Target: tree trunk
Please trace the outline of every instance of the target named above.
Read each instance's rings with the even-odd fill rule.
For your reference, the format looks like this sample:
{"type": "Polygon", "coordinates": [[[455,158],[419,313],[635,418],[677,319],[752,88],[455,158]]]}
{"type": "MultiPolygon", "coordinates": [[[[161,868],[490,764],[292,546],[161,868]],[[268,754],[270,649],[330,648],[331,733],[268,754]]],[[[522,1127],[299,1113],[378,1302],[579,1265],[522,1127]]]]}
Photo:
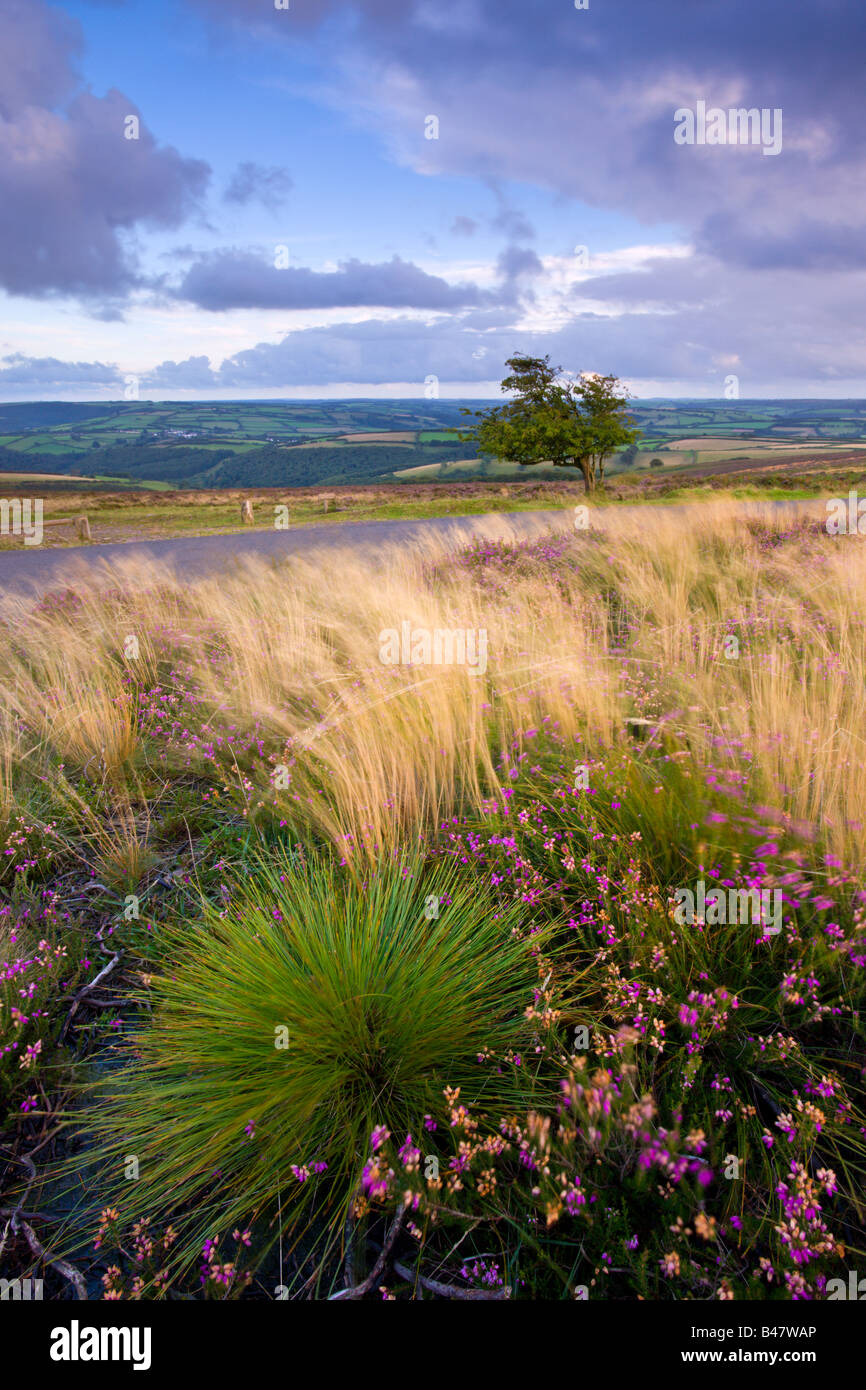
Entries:
{"type": "Polygon", "coordinates": [[[583,476],[586,493],[590,493],[593,489],[595,480],[593,467],[590,460],[582,459],[578,459],[577,462],[583,476]]]}

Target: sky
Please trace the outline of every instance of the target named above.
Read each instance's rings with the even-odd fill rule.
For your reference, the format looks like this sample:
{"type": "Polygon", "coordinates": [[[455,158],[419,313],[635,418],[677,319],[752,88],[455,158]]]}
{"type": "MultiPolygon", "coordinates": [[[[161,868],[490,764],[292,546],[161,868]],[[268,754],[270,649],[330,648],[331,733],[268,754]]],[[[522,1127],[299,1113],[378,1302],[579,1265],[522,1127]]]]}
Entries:
{"type": "Polygon", "coordinates": [[[863,97],[866,6],[856,0],[536,0],[0,0],[0,400],[496,396],[511,353],[547,354],[568,372],[613,372],[639,397],[727,397],[755,398],[863,397],[866,380],[866,128],[863,97]]]}

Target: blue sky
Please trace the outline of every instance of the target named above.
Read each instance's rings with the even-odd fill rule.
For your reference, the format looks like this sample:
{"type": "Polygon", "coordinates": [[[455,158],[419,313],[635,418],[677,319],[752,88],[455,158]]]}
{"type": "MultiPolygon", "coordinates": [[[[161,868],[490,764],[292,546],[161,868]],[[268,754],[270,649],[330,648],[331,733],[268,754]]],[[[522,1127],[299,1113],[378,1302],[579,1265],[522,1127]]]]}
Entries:
{"type": "Polygon", "coordinates": [[[732,373],[743,396],[860,396],[866,376],[866,347],[860,327],[866,307],[866,151],[860,120],[865,22],[856,0],[824,0],[820,13],[777,0],[702,0],[687,7],[664,0],[591,0],[585,11],[556,0],[292,0],[287,11],[266,0],[0,0],[0,399],[113,399],[132,381],[146,398],[420,395],[433,375],[442,395],[495,395],[506,356],[516,349],[550,354],[569,371],[614,371],[639,395],[721,396],[732,373]],[[722,143],[676,144],[677,112],[709,108],[774,112],[783,141],[771,158],[747,124],[722,143]],[[130,114],[141,121],[137,140],[123,136],[130,114]]]}

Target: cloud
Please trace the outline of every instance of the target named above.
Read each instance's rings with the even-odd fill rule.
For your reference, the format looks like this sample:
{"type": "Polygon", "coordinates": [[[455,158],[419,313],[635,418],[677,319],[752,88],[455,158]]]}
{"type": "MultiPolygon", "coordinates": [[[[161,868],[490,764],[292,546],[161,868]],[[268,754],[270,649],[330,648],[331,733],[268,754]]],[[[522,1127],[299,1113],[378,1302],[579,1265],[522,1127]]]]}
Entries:
{"type": "MultiPolygon", "coordinates": [[[[660,392],[681,393],[687,383],[696,393],[722,397],[726,376],[736,373],[743,397],[767,394],[767,384],[785,381],[805,394],[833,394],[833,383],[866,377],[866,344],[859,329],[866,315],[866,272],[822,275],[796,269],[779,270],[773,277],[747,267],[722,270],[715,257],[694,253],[676,258],[663,255],[641,261],[642,270],[618,270],[573,280],[561,291],[570,305],[568,321],[548,329],[525,317],[525,306],[483,305],[426,321],[408,316],[296,329],[275,342],[261,341],[213,366],[204,354],[163,362],[141,376],[141,390],[214,392],[229,395],[245,392],[406,383],[422,395],[430,375],[445,383],[466,383],[466,395],[501,380],[506,359],[516,351],[546,354],[569,371],[598,370],[633,380],[657,383],[660,392]]],[[[82,390],[122,380],[115,368],[101,363],[70,363],[14,356],[0,368],[0,389],[30,385],[33,393],[83,383],[82,390]]]]}
{"type": "MultiPolygon", "coordinates": [[[[515,0],[295,0],[281,12],[262,0],[186,0],[204,16],[233,25],[232,42],[250,32],[272,44],[304,42],[303,58],[327,54],[328,75],[315,91],[384,138],[395,160],[426,175],[473,176],[497,197],[493,218],[483,223],[507,242],[495,268],[462,272],[473,283],[459,284],[398,257],[378,265],[345,258],[335,270],[275,269],[271,258],[238,248],[189,258],[162,292],[205,309],[404,310],[451,316],[429,324],[405,318],[297,330],[278,343],[261,343],[213,368],[204,356],[160,364],[165,379],[224,389],[359,382],[497,379],[505,357],[517,348],[545,352],[573,368],[590,367],[658,381],[717,382],[732,359],[744,383],[788,378],[797,383],[866,376],[861,327],[866,301],[866,124],[862,119],[862,56],[866,43],[866,11],[859,0],[826,0],[820,12],[782,0],[705,0],[691,8],[673,0],[620,0],[579,12],[566,2],[540,8],[515,0]],[[554,192],[566,223],[579,223],[559,244],[595,240],[578,216],[588,207],[682,230],[691,254],[597,274],[605,244],[590,246],[590,274],[558,266],[555,278],[525,246],[535,229],[509,196],[520,182],[554,192]],[[673,113],[700,100],[711,105],[782,108],[785,145],[777,158],[765,158],[759,148],[676,146],[673,113]],[[424,140],[424,118],[438,115],[440,139],[424,140]]],[[[39,0],[0,0],[0,283],[34,295],[75,292],[100,300],[109,316],[139,280],[132,247],[139,228],[179,225],[202,193],[208,169],[143,134],[140,142],[122,142],[117,122],[137,109],[117,91],[98,99],[85,89],[77,72],[82,40],[77,24],[39,0]]],[[[238,167],[223,195],[228,204],[274,200],[288,193],[287,172],[249,162],[238,167]]],[[[480,229],[473,217],[453,219],[451,235],[469,238],[480,229]]]]}
{"type": "Polygon", "coordinates": [[[140,227],[177,227],[195,207],[207,184],[210,168],[202,161],[185,158],[170,146],[158,144],[133,101],[115,88],[99,99],[83,88],[75,63],[82,49],[79,25],[40,0],[4,0],[0,8],[0,268],[0,286],[11,293],[39,297],[62,294],[88,298],[126,293],[139,279],[125,235],[140,227]],[[126,139],[130,115],[139,121],[138,139],[126,139]]]}
{"type": "Polygon", "coordinates": [[[478,225],[476,221],[469,217],[464,215],[457,215],[450,229],[451,235],[472,236],[476,232],[478,225]]]}
{"type": "Polygon", "coordinates": [[[448,311],[485,302],[491,295],[472,284],[452,285],[395,255],[390,261],[372,265],[353,258],[340,264],[338,270],[322,271],[289,267],[280,268],[252,253],[235,250],[214,253],[200,259],[187,271],[175,292],[177,297],[214,312],[242,308],[303,309],[367,306],[448,311]]]}
{"type": "Polygon", "coordinates": [[[192,359],[200,376],[186,382],[187,364],[163,363],[152,381],[167,388],[191,385],[223,391],[322,387],[347,383],[417,383],[420,395],[430,374],[445,382],[486,383],[500,380],[506,358],[517,350],[544,355],[571,371],[596,370],[681,391],[684,383],[721,398],[727,374],[739,375],[741,394],[760,396],[768,383],[785,380],[805,391],[839,380],[851,381],[866,376],[866,343],[858,330],[866,315],[866,274],[821,276],[791,268],[770,277],[748,268],[721,270],[718,260],[699,254],[676,258],[663,256],[647,261],[642,270],[609,273],[574,281],[565,292],[571,308],[566,322],[548,329],[521,318],[523,310],[500,305],[453,314],[429,323],[406,317],[305,328],[231,355],[208,376],[202,358],[192,359]]]}
{"type": "MultiPolygon", "coordinates": [[[[483,381],[490,373],[472,353],[479,347],[480,336],[469,332],[461,334],[450,318],[429,325],[414,319],[402,318],[385,322],[376,319],[300,330],[286,335],[278,344],[262,343],[232,355],[210,374],[210,387],[224,391],[324,385],[337,382],[380,384],[391,382],[416,382],[422,395],[426,377],[432,374],[445,379],[483,381]]],[[[165,362],[141,380],[144,386],[157,385],[167,389],[184,387],[188,363],[165,362]]],[[[203,378],[192,384],[204,387],[203,378]]]]}
{"type": "Polygon", "coordinates": [[[535,238],[535,229],[523,212],[509,205],[499,189],[494,186],[494,190],[499,204],[499,212],[490,220],[493,230],[504,233],[512,242],[531,240],[535,238]]]}
{"type": "Polygon", "coordinates": [[[763,270],[796,269],[822,271],[859,270],[866,268],[866,238],[863,225],[847,221],[850,211],[846,200],[844,211],[832,220],[826,215],[822,218],[800,212],[793,214],[782,228],[762,226],[759,213],[747,228],[741,215],[717,211],[706,218],[696,240],[698,248],[738,266],[763,270]]]}
{"type": "Polygon", "coordinates": [[[533,249],[510,245],[501,252],[497,260],[497,268],[504,279],[513,280],[526,275],[539,275],[544,273],[544,268],[540,259],[533,249]]]}
{"type": "MultiPolygon", "coordinates": [[[[329,100],[384,135],[395,158],[422,173],[474,176],[495,187],[498,181],[523,181],[596,207],[621,211],[648,223],[675,222],[724,264],[762,267],[859,265],[866,224],[866,125],[862,118],[862,59],[866,43],[866,10],[860,0],[826,0],[819,11],[783,0],[707,0],[685,8],[679,0],[621,0],[580,11],[565,3],[543,8],[514,0],[292,0],[292,23],[302,32],[325,25],[336,78],[328,90],[329,100]],[[674,143],[674,112],[700,100],[722,107],[782,109],[784,141],[780,156],[768,160],[756,146],[679,146],[674,143]],[[440,139],[424,140],[422,123],[429,112],[439,117],[440,139]]],[[[282,12],[265,19],[258,0],[206,0],[209,15],[256,28],[276,42],[293,36],[282,12]]],[[[510,241],[528,239],[533,229],[503,198],[498,220],[510,241]]]]}
{"type": "Polygon", "coordinates": [[[286,170],[280,167],[265,167],[250,161],[241,163],[236,169],[224,194],[225,201],[243,205],[257,201],[270,210],[275,211],[282,205],[293,185],[293,180],[286,170]]]}
{"type": "Polygon", "coordinates": [[[0,391],[21,386],[34,389],[50,387],[65,388],[72,386],[94,388],[121,383],[123,378],[115,366],[98,362],[64,362],[52,357],[38,358],[29,357],[19,354],[13,354],[0,359],[0,391]]]}
{"type": "Polygon", "coordinates": [[[568,365],[593,358],[596,366],[622,375],[652,379],[721,383],[729,368],[739,374],[741,395],[761,395],[760,384],[783,378],[802,385],[866,376],[866,345],[856,329],[866,314],[866,273],[817,275],[801,268],[778,268],[771,276],[750,267],[723,267],[716,258],[698,253],[687,257],[652,260],[639,272],[601,275],[572,286],[571,296],[579,312],[557,335],[557,348],[568,365]]]}
{"type": "Polygon", "coordinates": [[[341,381],[380,384],[392,381],[417,382],[422,395],[425,379],[432,374],[444,379],[481,381],[487,374],[472,354],[478,343],[475,335],[465,334],[462,341],[454,323],[448,319],[428,326],[415,320],[402,319],[385,323],[375,320],[326,328],[306,329],[286,336],[278,345],[262,344],[234,355],[221,365],[216,377],[218,386],[226,389],[246,387],[259,383],[277,386],[318,384],[341,381]]]}
{"type": "Polygon", "coordinates": [[[147,389],[205,389],[212,388],[218,379],[210,366],[209,359],[204,355],[190,357],[179,363],[171,360],[164,361],[141,379],[147,389]]]}

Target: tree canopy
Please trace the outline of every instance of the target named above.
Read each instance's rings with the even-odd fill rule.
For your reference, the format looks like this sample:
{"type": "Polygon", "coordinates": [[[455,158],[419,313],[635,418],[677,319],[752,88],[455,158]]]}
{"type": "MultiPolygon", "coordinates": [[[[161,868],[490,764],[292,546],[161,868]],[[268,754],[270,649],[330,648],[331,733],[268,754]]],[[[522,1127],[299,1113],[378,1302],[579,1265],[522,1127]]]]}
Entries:
{"type": "Polygon", "coordinates": [[[502,380],[501,389],[514,395],[506,404],[484,411],[463,411],[476,417],[478,423],[460,437],[477,444],[480,451],[500,459],[527,465],[546,463],[561,466],[577,466],[582,472],[587,493],[593,489],[597,479],[603,479],[606,459],[616,450],[636,442],[640,432],[627,414],[629,396],[615,376],[584,373],[574,379],[564,378],[561,367],[551,367],[549,356],[538,358],[519,353],[506,360],[510,373],[502,380]]]}

